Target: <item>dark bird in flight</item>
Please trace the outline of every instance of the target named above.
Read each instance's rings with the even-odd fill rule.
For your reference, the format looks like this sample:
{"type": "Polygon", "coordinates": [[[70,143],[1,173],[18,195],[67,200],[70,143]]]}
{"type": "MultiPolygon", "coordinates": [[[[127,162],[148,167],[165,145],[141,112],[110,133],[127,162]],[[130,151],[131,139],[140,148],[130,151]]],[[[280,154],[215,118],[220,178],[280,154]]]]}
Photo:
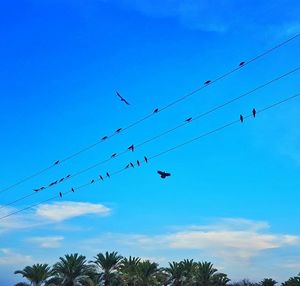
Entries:
{"type": "Polygon", "coordinates": [[[158,113],[159,109],[157,108],[152,112],[154,113],[158,113]]]}
{"type": "Polygon", "coordinates": [[[109,138],[107,137],[109,136],[104,136],[104,138],[103,136],[101,140],[103,140],[103,141],[109,138]]]}
{"type": "Polygon", "coordinates": [[[242,66],[246,63],[243,61],[241,62],[240,62],[239,66],[242,66]]]}
{"type": "Polygon", "coordinates": [[[69,173],[66,177],[66,179],[70,178],[71,176],[69,173]]]}
{"type": "Polygon", "coordinates": [[[192,117],[189,118],[184,121],[188,122],[191,122],[192,121],[192,117]]]}
{"type": "Polygon", "coordinates": [[[203,84],[207,85],[211,83],[211,80],[208,80],[203,84]]]}
{"type": "Polygon", "coordinates": [[[127,150],[131,150],[133,153],[134,149],[134,145],[133,144],[127,148],[129,149],[127,150]]]}
{"type": "Polygon", "coordinates": [[[244,119],[243,115],[240,115],[240,120],[242,124],[244,120],[244,119]]]}
{"type": "Polygon", "coordinates": [[[137,161],[137,165],[140,166],[140,163],[138,159],[137,161]]]}
{"type": "Polygon", "coordinates": [[[117,96],[119,97],[121,101],[125,103],[126,105],[130,105],[128,101],[127,102],[125,98],[124,98],[116,91],[117,96]]]}
{"type": "Polygon", "coordinates": [[[110,175],[107,171],[106,174],[109,179],[110,177],[110,175]]]}
{"type": "Polygon", "coordinates": [[[96,181],[94,180],[92,180],[91,183],[92,184],[96,181]]]}
{"type": "Polygon", "coordinates": [[[131,164],[127,164],[125,168],[126,169],[128,169],[130,165],[131,164]]]}
{"type": "Polygon", "coordinates": [[[71,188],[71,190],[74,194],[75,191],[74,188],[71,188]]]}
{"type": "Polygon", "coordinates": [[[145,155],[144,158],[144,159],[146,163],[148,163],[148,159],[145,155]]]}
{"type": "Polygon", "coordinates": [[[257,112],[255,108],[254,108],[253,107],[252,114],[255,119],[257,112]]]}
{"type": "Polygon", "coordinates": [[[104,180],[102,176],[100,174],[99,176],[102,181],[104,180]]]}
{"type": "Polygon", "coordinates": [[[111,159],[112,158],[116,157],[117,153],[115,153],[111,155],[111,159]]]}
{"type": "Polygon", "coordinates": [[[59,181],[59,183],[63,182],[64,180],[64,178],[61,178],[59,181]]]}
{"type": "Polygon", "coordinates": [[[119,128],[114,132],[118,133],[123,129],[121,128],[119,128]]]}
{"type": "Polygon", "coordinates": [[[131,162],[130,161],[130,165],[133,169],[134,168],[134,164],[131,162]]]}
{"type": "Polygon", "coordinates": [[[60,163],[60,161],[58,160],[53,164],[56,165],[60,163]]]}
{"type": "Polygon", "coordinates": [[[171,174],[163,171],[159,171],[159,169],[157,172],[160,176],[163,180],[164,179],[169,176],[171,176],[171,174]]]}
{"type": "Polygon", "coordinates": [[[63,193],[59,192],[59,195],[62,199],[62,194],[63,193]]]}

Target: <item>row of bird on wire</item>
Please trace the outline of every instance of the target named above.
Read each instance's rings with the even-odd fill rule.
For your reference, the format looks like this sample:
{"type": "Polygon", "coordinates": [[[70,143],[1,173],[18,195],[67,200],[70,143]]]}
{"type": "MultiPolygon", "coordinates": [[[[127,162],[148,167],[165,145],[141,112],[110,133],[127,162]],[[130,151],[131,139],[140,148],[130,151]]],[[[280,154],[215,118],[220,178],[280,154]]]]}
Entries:
{"type": "MultiPolygon", "coordinates": [[[[140,160],[136,160],[136,164],[130,162],[126,165],[124,169],[133,168],[136,166],[140,167],[141,163],[141,161],[140,160]]],[[[159,170],[157,172],[162,179],[164,179],[172,175],[171,174],[171,173],[159,170]]],[[[66,179],[68,179],[72,176],[70,174],[65,177],[59,180],[50,183],[48,187],[50,187],[62,182],[66,179]]],[[[105,176],[101,175],[99,175],[99,179],[103,181],[106,178],[110,178],[110,173],[108,172],[107,171],[105,176]]],[[[127,148],[130,151],[134,152],[135,148],[134,143],[127,148]]],[[[252,110],[252,115],[255,119],[257,112],[255,108],[254,107],[252,110]]],[[[35,193],[36,192],[46,189],[46,187],[42,187],[38,189],[34,189],[35,193]]],[[[240,116],[240,122],[243,123],[244,121],[244,117],[241,113],[240,116]]],[[[145,155],[143,161],[143,162],[148,163],[148,159],[145,155]]],[[[112,153],[111,158],[117,157],[117,153],[112,153]]],[[[193,119],[191,117],[185,120],[185,121],[189,122],[193,119]]],[[[96,182],[94,178],[90,183],[92,184],[96,182]]],[[[62,193],[60,191],[58,196],[62,197],[62,193]]],[[[72,188],[71,191],[74,192],[74,188],[72,188]]]]}

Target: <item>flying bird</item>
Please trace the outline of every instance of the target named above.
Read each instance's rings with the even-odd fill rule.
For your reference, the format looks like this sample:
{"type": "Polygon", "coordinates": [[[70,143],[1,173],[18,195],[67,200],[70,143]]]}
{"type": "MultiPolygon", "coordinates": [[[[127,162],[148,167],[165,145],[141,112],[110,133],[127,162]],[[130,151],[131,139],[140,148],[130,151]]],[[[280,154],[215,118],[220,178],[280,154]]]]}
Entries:
{"type": "Polygon", "coordinates": [[[121,128],[119,128],[114,132],[118,133],[123,129],[121,128]]]}
{"type": "Polygon", "coordinates": [[[137,161],[137,165],[140,166],[140,163],[138,159],[137,161]]]}
{"type": "Polygon", "coordinates": [[[134,168],[134,164],[131,162],[130,161],[130,165],[133,169],[134,168]]]}
{"type": "Polygon", "coordinates": [[[106,174],[109,179],[110,177],[110,175],[107,171],[106,174]]]}
{"type": "Polygon", "coordinates": [[[53,164],[56,165],[60,163],[60,161],[58,160],[53,164]]]}
{"type": "Polygon", "coordinates": [[[148,159],[145,155],[144,158],[144,159],[146,163],[148,163],[148,159]]]}
{"type": "Polygon", "coordinates": [[[63,193],[59,192],[59,195],[62,199],[62,194],[63,193]]]}
{"type": "Polygon", "coordinates": [[[191,122],[192,121],[192,117],[189,118],[184,121],[188,122],[191,122]]]}
{"type": "Polygon", "coordinates": [[[125,103],[126,105],[130,105],[128,101],[124,98],[116,91],[117,96],[119,97],[121,101],[125,103]]]}
{"type": "Polygon", "coordinates": [[[102,176],[100,174],[99,176],[102,181],[104,180],[102,176]]]}
{"type": "Polygon", "coordinates": [[[242,124],[244,120],[244,119],[243,115],[240,115],[240,120],[242,124]]]}
{"type": "Polygon", "coordinates": [[[131,150],[133,153],[134,149],[134,145],[133,144],[127,148],[129,149],[127,150],[131,150]]]}
{"type": "Polygon", "coordinates": [[[246,63],[243,61],[241,62],[240,62],[239,66],[242,66],[246,63]]]}
{"type": "Polygon", "coordinates": [[[71,188],[71,190],[74,194],[75,191],[74,188],[71,188]]]}
{"type": "Polygon", "coordinates": [[[157,108],[152,112],[154,113],[158,113],[159,109],[157,108]]]}
{"type": "Polygon", "coordinates": [[[116,157],[117,153],[115,153],[111,155],[111,159],[112,158],[116,157]]]}
{"type": "Polygon", "coordinates": [[[126,169],[128,169],[130,165],[131,164],[127,164],[125,168],[126,169]]]}
{"type": "Polygon", "coordinates": [[[164,179],[169,176],[171,176],[171,174],[163,171],[159,171],[159,169],[157,172],[160,176],[163,180],[164,179]]]}
{"type": "Polygon", "coordinates": [[[103,141],[109,138],[107,137],[109,136],[104,136],[104,138],[103,136],[101,140],[103,141]]]}
{"type": "Polygon", "coordinates": [[[207,85],[211,83],[211,80],[208,80],[203,84],[207,85]]]}
{"type": "Polygon", "coordinates": [[[253,107],[252,114],[255,119],[257,112],[255,108],[254,108],[253,107]]]}
{"type": "Polygon", "coordinates": [[[94,178],[91,182],[92,185],[95,181],[94,178]]]}

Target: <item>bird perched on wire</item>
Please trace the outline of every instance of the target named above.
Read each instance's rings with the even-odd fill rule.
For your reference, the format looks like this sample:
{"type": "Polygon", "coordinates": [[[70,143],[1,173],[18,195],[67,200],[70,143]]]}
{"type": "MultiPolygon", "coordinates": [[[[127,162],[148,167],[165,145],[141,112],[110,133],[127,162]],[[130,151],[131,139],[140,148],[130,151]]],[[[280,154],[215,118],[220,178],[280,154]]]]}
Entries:
{"type": "Polygon", "coordinates": [[[109,179],[110,178],[110,174],[107,172],[106,171],[106,175],[109,179]]]}
{"type": "Polygon", "coordinates": [[[131,162],[130,161],[130,165],[133,169],[134,168],[134,164],[131,162]]]}
{"type": "Polygon", "coordinates": [[[66,179],[70,178],[71,176],[69,173],[66,177],[66,179]]]}
{"type": "Polygon", "coordinates": [[[103,136],[101,140],[103,141],[109,138],[107,137],[109,136],[104,136],[104,138],[103,136]]]}
{"type": "Polygon", "coordinates": [[[116,91],[117,96],[119,97],[121,101],[125,103],[126,105],[130,105],[130,103],[124,98],[116,91]]]}
{"type": "Polygon", "coordinates": [[[148,159],[145,155],[144,158],[144,159],[146,163],[148,163],[148,159]]]}
{"type": "Polygon", "coordinates": [[[191,122],[192,121],[192,117],[188,118],[184,121],[188,122],[191,122]]]}
{"type": "Polygon", "coordinates": [[[243,61],[241,62],[240,62],[239,66],[241,66],[245,65],[245,62],[243,61]]]}
{"type": "Polygon", "coordinates": [[[49,187],[50,187],[56,184],[57,184],[58,181],[55,181],[51,183],[50,182],[49,187]]]}
{"type": "Polygon", "coordinates": [[[157,108],[152,112],[154,113],[158,113],[159,109],[157,108]]]}
{"type": "Polygon", "coordinates": [[[171,176],[171,174],[163,171],[158,170],[157,172],[160,176],[163,180],[164,179],[169,176],[171,176]]]}
{"type": "Polygon", "coordinates": [[[59,192],[59,195],[62,199],[62,194],[63,193],[59,192]]]}
{"type": "Polygon", "coordinates": [[[129,149],[127,150],[132,150],[130,151],[134,152],[134,145],[133,144],[127,148],[129,149]]]}
{"type": "Polygon", "coordinates": [[[121,128],[119,128],[114,132],[118,133],[123,129],[121,128]]]}
{"type": "Polygon", "coordinates": [[[253,107],[252,114],[255,119],[257,112],[255,108],[254,108],[253,107]]]}
{"type": "Polygon", "coordinates": [[[138,159],[137,162],[137,166],[140,166],[140,163],[138,159]]]}
{"type": "Polygon", "coordinates": [[[99,175],[99,178],[103,181],[104,180],[102,176],[103,175],[99,175]]]}
{"type": "Polygon", "coordinates": [[[96,181],[94,180],[95,179],[91,180],[91,184],[92,184],[96,181]]]}
{"type": "Polygon", "coordinates": [[[117,156],[117,153],[113,153],[111,156],[111,158],[113,158],[117,156]]]}
{"type": "Polygon", "coordinates": [[[244,120],[244,119],[243,115],[240,115],[240,120],[242,124],[244,120]]]}
{"type": "Polygon", "coordinates": [[[39,190],[41,189],[35,189],[32,191],[37,192],[41,191],[39,190]]]}
{"type": "Polygon", "coordinates": [[[211,83],[211,80],[208,80],[203,84],[207,85],[211,83]]]}
{"type": "Polygon", "coordinates": [[[61,178],[59,181],[59,183],[63,182],[65,178],[61,178]]]}
{"type": "Polygon", "coordinates": [[[71,188],[71,190],[74,194],[75,191],[74,188],[71,188]]]}
{"type": "Polygon", "coordinates": [[[60,163],[60,161],[58,160],[56,161],[55,161],[54,165],[56,165],[60,163]]]}

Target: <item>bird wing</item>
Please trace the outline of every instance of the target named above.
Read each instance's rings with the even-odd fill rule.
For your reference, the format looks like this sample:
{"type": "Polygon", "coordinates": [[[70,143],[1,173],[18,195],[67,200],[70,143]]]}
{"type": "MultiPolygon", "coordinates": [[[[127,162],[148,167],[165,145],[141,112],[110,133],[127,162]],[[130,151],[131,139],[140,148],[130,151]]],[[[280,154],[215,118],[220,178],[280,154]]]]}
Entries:
{"type": "Polygon", "coordinates": [[[126,105],[130,105],[130,103],[126,100],[123,98],[123,102],[124,101],[126,105]]]}
{"type": "Polygon", "coordinates": [[[163,171],[159,171],[158,169],[157,173],[160,175],[164,175],[164,172],[163,171]]]}
{"type": "Polygon", "coordinates": [[[117,96],[122,100],[124,98],[116,91],[117,96]]]}
{"type": "Polygon", "coordinates": [[[169,173],[164,173],[165,176],[171,176],[171,174],[169,173]]]}

